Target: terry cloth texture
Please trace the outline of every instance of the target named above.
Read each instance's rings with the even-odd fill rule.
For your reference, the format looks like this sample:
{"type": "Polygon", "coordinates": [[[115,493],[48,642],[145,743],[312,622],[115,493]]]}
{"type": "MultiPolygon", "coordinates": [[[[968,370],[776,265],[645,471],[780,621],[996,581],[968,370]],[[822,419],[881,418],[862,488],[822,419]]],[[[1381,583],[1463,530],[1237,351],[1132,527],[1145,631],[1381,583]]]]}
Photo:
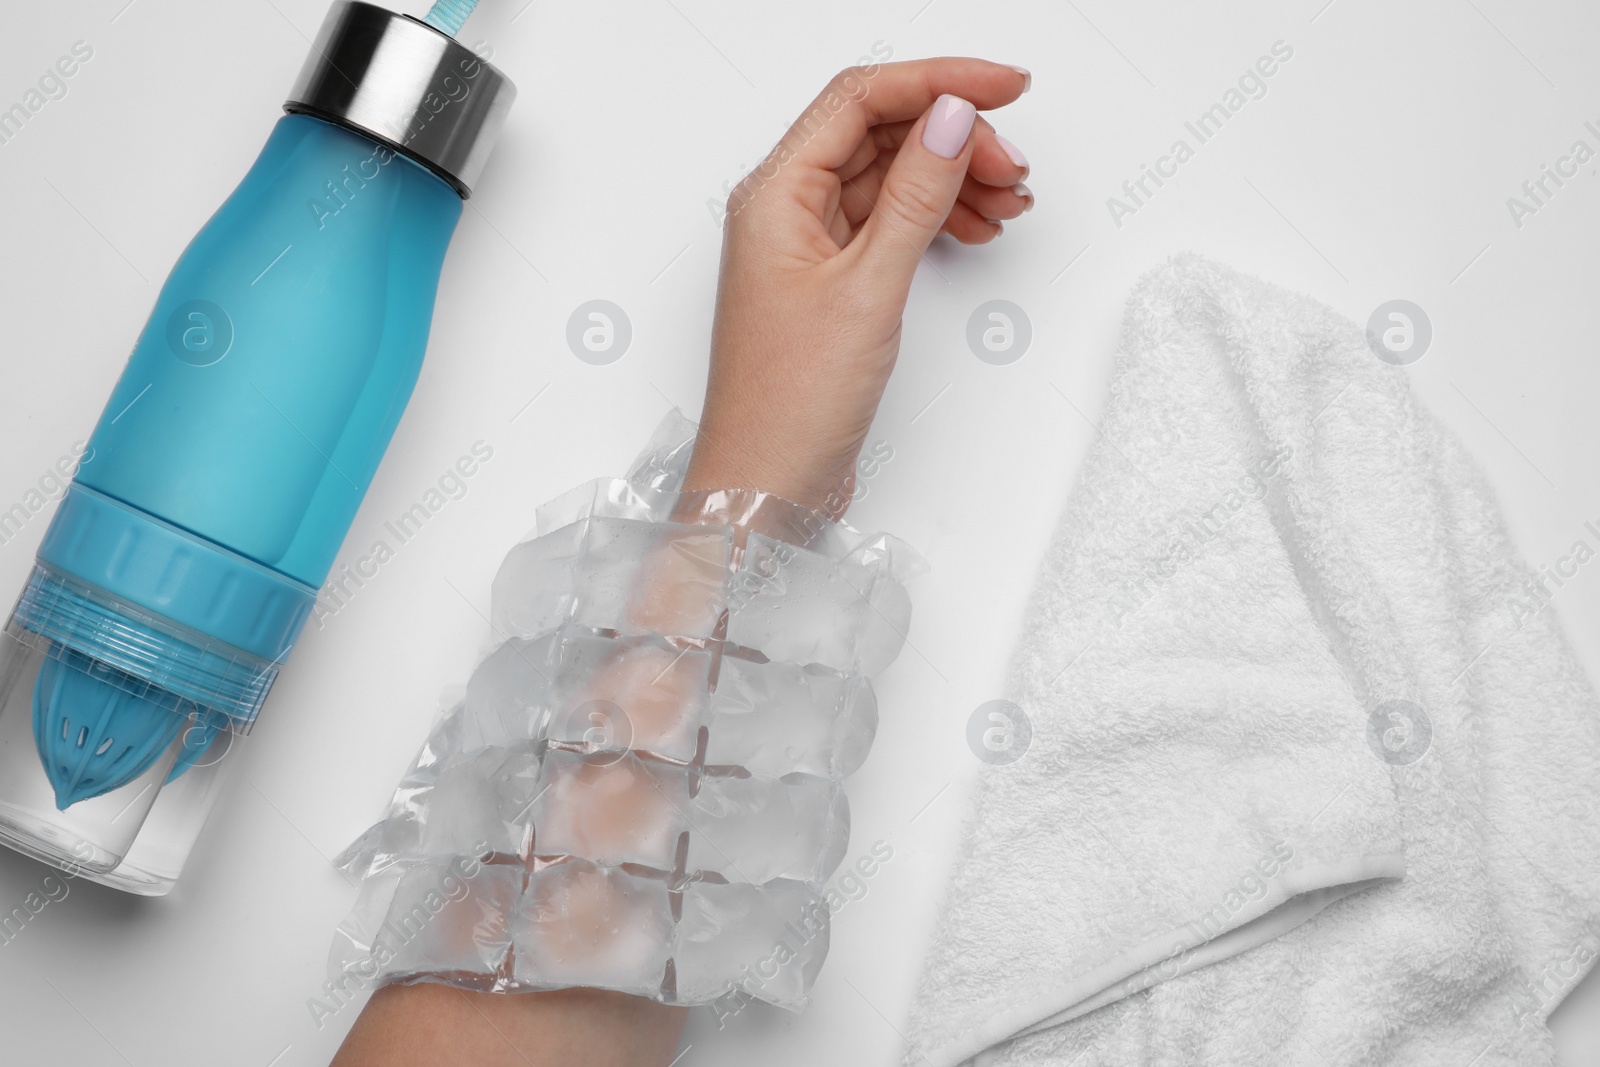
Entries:
{"type": "Polygon", "coordinates": [[[1376,359],[1359,328],[1317,302],[1188,255],[1147,275],[1130,298],[1104,427],[1044,560],[1008,691],[1031,719],[1032,743],[1016,762],[984,768],[914,1007],[907,1064],[1052,1064],[1531,1065],[1555,1062],[1544,1019],[1600,952],[1600,720],[1594,695],[1531,571],[1514,552],[1483,477],[1456,441],[1415,403],[1402,370],[1376,359]]]}

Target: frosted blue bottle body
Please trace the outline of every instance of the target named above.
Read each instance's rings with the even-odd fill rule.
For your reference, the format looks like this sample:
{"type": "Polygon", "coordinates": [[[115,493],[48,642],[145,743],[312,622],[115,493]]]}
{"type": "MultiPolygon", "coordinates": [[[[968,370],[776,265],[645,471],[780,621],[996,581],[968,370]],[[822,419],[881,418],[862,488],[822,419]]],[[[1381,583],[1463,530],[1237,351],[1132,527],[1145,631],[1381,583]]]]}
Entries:
{"type": "Polygon", "coordinates": [[[178,260],[90,440],[79,483],[313,588],[323,583],[415,385],[423,359],[442,260],[463,207],[459,193],[427,168],[341,126],[293,113],[279,120],[255,165],[178,260]]]}
{"type": "Polygon", "coordinates": [[[33,572],[0,640],[0,839],[33,855],[105,874],[121,861],[160,789],[214,758],[234,732],[247,732],[307,617],[414,388],[425,352],[439,273],[463,204],[456,187],[413,159],[339,125],[294,112],[279,120],[256,162],[176,263],[88,444],[80,469],[44,536],[33,572]]]}

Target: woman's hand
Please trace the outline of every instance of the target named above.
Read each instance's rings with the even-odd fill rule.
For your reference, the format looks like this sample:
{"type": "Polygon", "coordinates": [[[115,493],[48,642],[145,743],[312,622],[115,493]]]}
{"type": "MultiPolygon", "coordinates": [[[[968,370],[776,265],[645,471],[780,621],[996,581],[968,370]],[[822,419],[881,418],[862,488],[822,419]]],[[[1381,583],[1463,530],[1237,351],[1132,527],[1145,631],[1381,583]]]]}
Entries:
{"type": "Polygon", "coordinates": [[[706,402],[686,487],[763,489],[838,517],[848,505],[855,462],[898,354],[902,317],[914,271],[932,239],[942,231],[965,243],[984,243],[1001,234],[1001,223],[1031,208],[1025,157],[975,113],[1009,104],[1029,88],[1029,75],[1021,69],[969,58],[942,58],[846,70],[833,79],[762,163],[730,195],[706,402]]]}

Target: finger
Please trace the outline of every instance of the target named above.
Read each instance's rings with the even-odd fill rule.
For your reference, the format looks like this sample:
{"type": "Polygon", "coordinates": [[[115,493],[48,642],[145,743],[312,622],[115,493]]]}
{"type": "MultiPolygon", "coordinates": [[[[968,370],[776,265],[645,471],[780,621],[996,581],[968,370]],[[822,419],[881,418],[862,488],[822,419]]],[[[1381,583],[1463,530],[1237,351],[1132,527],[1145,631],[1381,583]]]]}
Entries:
{"type": "Polygon", "coordinates": [[[1032,208],[1033,195],[1026,185],[1020,182],[1008,189],[998,188],[976,181],[969,175],[964,182],[958,198],[959,203],[968,206],[984,218],[998,220],[1014,219],[1032,208]]]}
{"type": "MultiPolygon", "coordinates": [[[[993,186],[1008,188],[1026,177],[1030,168],[1026,158],[1017,146],[997,133],[992,125],[980,115],[976,125],[974,150],[969,172],[977,180],[993,186]]],[[[891,155],[898,150],[914,125],[914,120],[874,126],[848,160],[835,170],[841,180],[855,177],[867,169],[880,155],[891,155]]]]}
{"type": "Polygon", "coordinates": [[[891,154],[898,148],[899,140],[894,140],[892,144],[886,145],[883,135],[884,131],[892,130],[902,126],[908,131],[912,123],[907,123],[874,127],[867,137],[863,139],[846,162],[833,170],[841,181],[847,181],[859,175],[874,163],[881,155],[891,154]]]}
{"type": "Polygon", "coordinates": [[[852,225],[858,225],[870,215],[880,192],[883,180],[893,160],[893,156],[886,155],[878,157],[865,171],[842,183],[840,208],[842,212],[852,225]]]}
{"type": "Polygon", "coordinates": [[[977,117],[973,103],[947,94],[938,98],[911,132],[886,173],[872,214],[862,226],[856,243],[869,266],[892,284],[908,288],[921,256],[944,225],[961,190],[972,151],[972,131],[977,117]]]}
{"type": "Polygon", "coordinates": [[[872,128],[881,124],[913,120],[925,113],[937,98],[948,95],[967,100],[980,109],[995,109],[1016,100],[1027,87],[1027,76],[1016,68],[972,58],[948,57],[846,69],[837,75],[788,130],[778,149],[789,160],[824,169],[837,169],[849,161],[872,128]]]}
{"type": "MultiPolygon", "coordinates": [[[[958,195],[958,204],[966,204],[981,218],[992,220],[1014,219],[1032,208],[1035,196],[1026,184],[1019,182],[1008,188],[998,188],[975,180],[969,172],[958,195]]],[[[858,225],[869,216],[875,203],[885,168],[875,166],[844,185],[841,194],[840,211],[852,226],[858,225]]]]}
{"type": "Polygon", "coordinates": [[[984,244],[999,236],[1002,232],[1003,228],[1000,222],[985,218],[970,207],[958,202],[953,207],[941,231],[964,244],[984,244]]]}
{"type": "Polygon", "coordinates": [[[992,186],[1009,187],[1026,178],[1031,169],[1026,158],[1018,147],[1000,134],[980,115],[975,133],[974,156],[968,172],[979,181],[992,186]]]}

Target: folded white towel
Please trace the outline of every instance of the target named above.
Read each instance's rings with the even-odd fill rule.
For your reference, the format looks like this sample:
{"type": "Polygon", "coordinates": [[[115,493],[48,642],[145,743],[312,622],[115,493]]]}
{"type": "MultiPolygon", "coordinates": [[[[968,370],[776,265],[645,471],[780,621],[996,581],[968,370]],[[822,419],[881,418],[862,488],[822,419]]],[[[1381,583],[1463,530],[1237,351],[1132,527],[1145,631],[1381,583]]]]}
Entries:
{"type": "Polygon", "coordinates": [[[1189,255],[1152,272],[1132,294],[1100,444],[1086,464],[1039,577],[1010,693],[1032,719],[1032,745],[1017,763],[985,768],[913,1013],[906,1063],[1076,1064],[1532,1064],[1553,1062],[1544,1018],[1600,951],[1600,718],[1593,693],[1509,543],[1484,480],[1459,445],[1413,402],[1403,371],[1375,358],[1358,328],[1318,303],[1189,255]]]}

